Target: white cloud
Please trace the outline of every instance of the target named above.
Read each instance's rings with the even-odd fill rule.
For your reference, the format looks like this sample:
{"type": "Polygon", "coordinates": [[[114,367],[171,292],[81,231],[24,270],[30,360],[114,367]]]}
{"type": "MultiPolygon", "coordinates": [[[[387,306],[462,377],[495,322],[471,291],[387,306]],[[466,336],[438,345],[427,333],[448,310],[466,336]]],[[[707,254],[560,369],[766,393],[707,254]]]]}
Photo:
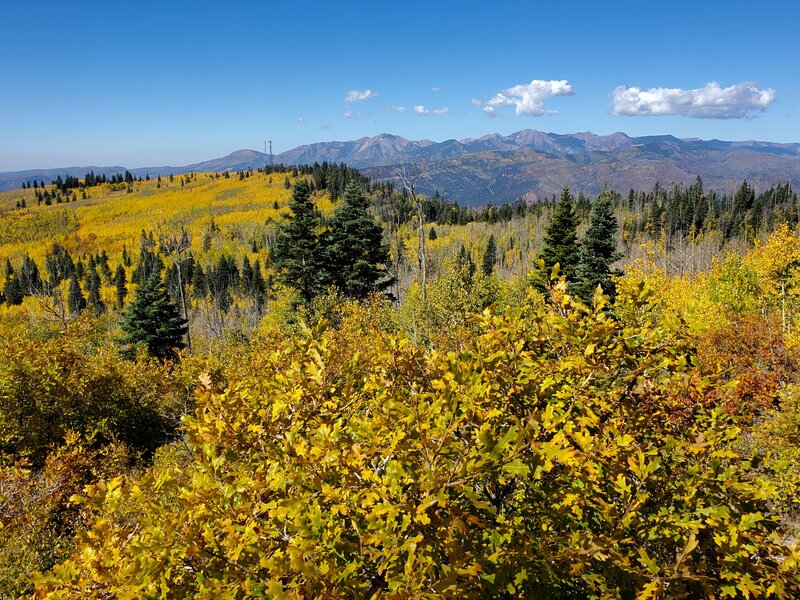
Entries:
{"type": "Polygon", "coordinates": [[[429,114],[438,115],[444,115],[450,112],[450,108],[446,107],[441,107],[433,109],[430,109],[423,105],[414,105],[414,111],[419,114],[425,115],[429,114]]]}
{"type": "Polygon", "coordinates": [[[441,89],[441,87],[439,86],[433,86],[431,89],[432,92],[436,93],[440,91],[441,89]]]}
{"type": "Polygon", "coordinates": [[[483,104],[481,100],[474,98],[472,100],[471,98],[470,104],[475,107],[479,107],[483,104]]]}
{"type": "Polygon", "coordinates": [[[363,90],[351,90],[346,93],[345,98],[345,102],[358,102],[366,100],[378,96],[378,93],[373,91],[370,89],[365,89],[363,90]]]}
{"type": "Polygon", "coordinates": [[[355,118],[360,117],[361,113],[357,111],[345,110],[343,114],[344,117],[349,118],[355,118]]]}
{"type": "Polygon", "coordinates": [[[403,113],[407,110],[404,106],[390,106],[386,108],[386,112],[403,113]]]}
{"type": "Polygon", "coordinates": [[[306,122],[304,117],[299,117],[297,120],[298,123],[301,124],[305,124],[305,122],[306,122]]]}
{"type": "Polygon", "coordinates": [[[738,119],[747,117],[750,112],[763,111],[775,100],[776,92],[772,89],[759,90],[753,82],[744,82],[724,88],[715,82],[711,82],[700,88],[685,90],[678,88],[652,88],[645,90],[635,87],[619,86],[612,91],[613,115],[636,116],[678,115],[695,118],[728,119],[738,119]]]}
{"type": "Polygon", "coordinates": [[[483,111],[490,117],[496,116],[498,107],[515,106],[515,115],[540,116],[546,114],[554,114],[553,111],[546,111],[544,107],[545,101],[554,96],[569,96],[574,95],[573,89],[567,80],[533,80],[529,83],[516,85],[496,94],[487,102],[483,104],[483,111]]]}

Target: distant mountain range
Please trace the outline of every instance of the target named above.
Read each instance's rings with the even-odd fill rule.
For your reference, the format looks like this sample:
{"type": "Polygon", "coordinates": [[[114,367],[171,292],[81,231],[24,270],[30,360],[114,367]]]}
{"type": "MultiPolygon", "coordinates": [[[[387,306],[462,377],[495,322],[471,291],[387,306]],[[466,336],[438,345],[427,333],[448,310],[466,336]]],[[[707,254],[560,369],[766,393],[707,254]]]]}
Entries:
{"type": "MultiPolygon", "coordinates": [[[[691,183],[700,175],[707,189],[734,190],[745,178],[756,186],[789,181],[800,190],[800,145],[750,141],[734,142],[715,140],[680,139],[670,135],[639,137],[630,137],[622,133],[601,136],[586,132],[566,135],[523,130],[506,136],[491,134],[478,138],[435,142],[428,140],[413,141],[389,134],[343,142],[323,142],[301,146],[273,156],[274,162],[288,165],[319,162],[344,162],[377,180],[394,180],[398,164],[414,164],[419,177],[418,190],[429,194],[437,190],[446,197],[474,206],[510,202],[522,197],[533,201],[556,194],[564,187],[594,195],[606,186],[619,191],[649,189],[655,184],[691,183]]],[[[262,167],[270,160],[267,154],[251,150],[240,150],[225,157],[181,167],[150,167],[130,169],[133,174],[153,176],[191,172],[236,170],[262,167]]],[[[0,173],[0,190],[19,188],[23,181],[50,180],[59,175],[83,176],[89,170],[110,175],[126,171],[124,167],[80,167],[0,173]]]]}

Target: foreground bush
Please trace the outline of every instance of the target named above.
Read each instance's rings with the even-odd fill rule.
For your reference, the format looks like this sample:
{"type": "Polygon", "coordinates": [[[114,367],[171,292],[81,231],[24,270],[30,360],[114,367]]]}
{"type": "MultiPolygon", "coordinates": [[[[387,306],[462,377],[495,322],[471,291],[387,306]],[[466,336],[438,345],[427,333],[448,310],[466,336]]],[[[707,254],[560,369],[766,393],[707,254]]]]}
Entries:
{"type": "Polygon", "coordinates": [[[797,552],[781,543],[777,518],[769,513],[770,490],[755,477],[753,461],[730,450],[739,433],[726,412],[708,408],[717,386],[699,373],[679,319],[654,326],[647,291],[623,292],[614,319],[607,315],[599,297],[594,312],[576,304],[558,287],[550,304],[533,303],[506,315],[485,314],[476,325],[478,333],[459,354],[422,351],[403,338],[372,331],[309,333],[259,356],[250,375],[241,375],[220,393],[207,380],[194,417],[186,420],[186,436],[194,461],[177,469],[164,463],[138,482],[117,478],[89,488],[78,501],[93,521],[72,558],[37,579],[38,594],[51,597],[388,597],[651,598],[798,597],[797,552]]]}

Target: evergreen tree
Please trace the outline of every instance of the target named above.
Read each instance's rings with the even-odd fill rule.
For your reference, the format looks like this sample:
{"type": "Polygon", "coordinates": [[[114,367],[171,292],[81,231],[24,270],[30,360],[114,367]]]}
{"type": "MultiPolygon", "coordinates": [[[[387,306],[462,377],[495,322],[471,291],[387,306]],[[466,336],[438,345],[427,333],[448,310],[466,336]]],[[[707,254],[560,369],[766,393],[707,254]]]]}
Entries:
{"type": "Polygon", "coordinates": [[[149,355],[162,359],[175,358],[177,349],[181,349],[185,346],[183,338],[187,331],[186,321],[180,316],[177,306],[171,302],[158,272],[154,271],[147,280],[137,287],[135,297],[128,307],[122,319],[121,327],[125,335],[120,342],[125,346],[122,353],[131,358],[135,353],[135,347],[139,344],[145,344],[149,355]]]}
{"type": "Polygon", "coordinates": [[[127,279],[124,267],[120,263],[116,270],[114,278],[114,283],[116,290],[116,294],[117,304],[119,308],[123,307],[125,298],[128,292],[127,285],[127,279]]]}
{"type": "Polygon", "coordinates": [[[6,303],[10,306],[22,304],[24,296],[23,291],[18,278],[12,274],[9,278],[7,278],[3,289],[3,293],[6,303]]]}
{"type": "Polygon", "coordinates": [[[549,272],[556,263],[560,266],[559,272],[566,277],[567,281],[573,281],[575,268],[578,262],[579,254],[579,247],[577,233],[577,228],[579,221],[574,209],[572,197],[568,189],[564,188],[560,200],[556,205],[547,227],[542,257],[549,272]]]}
{"type": "Polygon", "coordinates": [[[319,238],[316,232],[319,221],[318,213],[310,196],[310,189],[306,180],[300,180],[294,185],[289,208],[291,212],[288,220],[280,225],[280,230],[272,248],[272,258],[279,273],[279,281],[298,290],[302,300],[308,305],[324,284],[324,259],[322,255],[319,238]]]}
{"type": "Polygon", "coordinates": [[[492,275],[497,259],[497,249],[496,240],[494,234],[491,234],[482,258],[482,271],[484,275],[488,276],[492,275]]]}
{"type": "Polygon", "coordinates": [[[613,299],[615,295],[615,286],[611,276],[621,274],[620,270],[611,270],[611,264],[620,259],[623,255],[616,251],[615,236],[618,229],[618,222],[613,213],[611,193],[606,190],[600,196],[592,207],[590,215],[590,224],[581,241],[578,265],[575,272],[575,281],[574,290],[587,304],[591,303],[596,287],[600,285],[608,297],[613,299]]]}
{"type": "Polygon", "coordinates": [[[261,268],[260,261],[256,260],[253,264],[252,269],[252,276],[249,290],[249,294],[255,303],[257,310],[261,311],[263,307],[267,288],[266,283],[261,273],[261,268]]]}
{"type": "Polygon", "coordinates": [[[455,269],[455,273],[461,275],[463,289],[467,291],[471,290],[474,282],[474,278],[477,268],[470,254],[462,243],[456,258],[455,269]]]}
{"type": "Polygon", "coordinates": [[[329,233],[325,239],[328,280],[350,298],[362,299],[373,292],[383,291],[392,284],[393,280],[386,267],[389,261],[389,248],[383,241],[383,230],[368,211],[369,203],[361,190],[359,182],[353,179],[348,185],[341,203],[334,212],[329,233]]]}
{"type": "Polygon", "coordinates": [[[33,295],[43,290],[43,285],[37,264],[26,254],[23,260],[21,268],[19,272],[19,282],[23,295],[33,295]]]}
{"type": "Polygon", "coordinates": [[[156,244],[152,232],[148,235],[142,230],[140,236],[140,254],[139,261],[132,275],[132,281],[140,285],[149,279],[153,272],[160,273],[163,268],[163,262],[156,251],[156,244]]]}
{"type": "Polygon", "coordinates": [[[203,268],[200,264],[197,264],[193,270],[192,285],[192,296],[197,299],[204,299],[208,291],[208,286],[203,268]]]}
{"type": "Polygon", "coordinates": [[[68,294],[68,306],[69,312],[73,315],[79,315],[86,307],[86,300],[83,295],[77,276],[74,272],[70,278],[68,294]]]}
{"type": "Polygon", "coordinates": [[[105,312],[106,308],[100,294],[101,283],[99,274],[94,269],[89,272],[88,281],[88,305],[92,313],[96,316],[105,312]]]}

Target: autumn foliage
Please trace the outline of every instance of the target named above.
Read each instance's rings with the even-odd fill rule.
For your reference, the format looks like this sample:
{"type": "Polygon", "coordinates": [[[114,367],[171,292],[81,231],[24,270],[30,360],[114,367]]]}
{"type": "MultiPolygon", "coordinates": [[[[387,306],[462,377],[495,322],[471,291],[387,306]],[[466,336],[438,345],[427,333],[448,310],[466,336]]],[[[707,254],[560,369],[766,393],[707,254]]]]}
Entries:
{"type": "MultiPolygon", "coordinates": [[[[72,558],[36,580],[38,593],[48,597],[342,597],[512,597],[529,598],[796,597],[800,592],[794,551],[783,544],[769,504],[770,488],[755,475],[752,460],[731,448],[740,431],[722,410],[695,405],[681,422],[671,417],[674,396],[690,389],[706,392],[718,385],[699,371],[681,321],[654,327],[641,320],[620,320],[609,315],[600,296],[593,311],[573,301],[560,284],[547,304],[533,298],[519,310],[481,315],[477,334],[463,351],[438,354],[391,333],[351,338],[351,343],[334,349],[331,332],[311,331],[255,356],[249,370],[220,393],[207,386],[198,392],[196,414],[184,422],[193,460],[188,470],[156,469],[140,480],[114,479],[88,488],[76,500],[92,521],[72,558]]],[[[653,294],[642,288],[637,296],[619,300],[628,315],[645,314],[653,294]]]]}

